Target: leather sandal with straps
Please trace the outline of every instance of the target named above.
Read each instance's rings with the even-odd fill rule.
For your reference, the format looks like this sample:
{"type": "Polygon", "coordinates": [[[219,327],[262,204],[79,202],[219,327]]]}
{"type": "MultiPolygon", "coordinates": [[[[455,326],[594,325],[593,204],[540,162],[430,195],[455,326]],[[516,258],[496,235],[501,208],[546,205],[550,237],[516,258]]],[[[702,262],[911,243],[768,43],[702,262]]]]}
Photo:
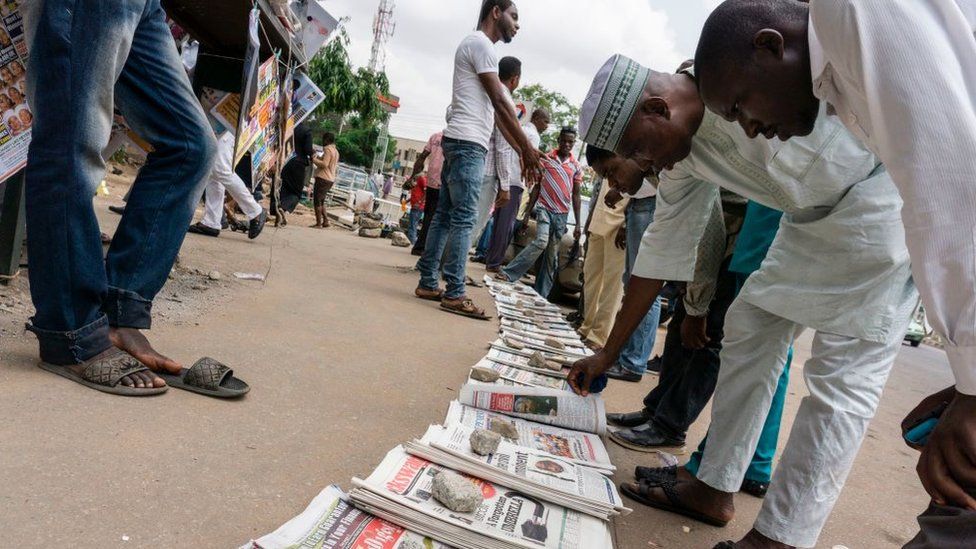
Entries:
{"type": "Polygon", "coordinates": [[[442,310],[456,314],[485,321],[490,320],[491,317],[487,315],[483,309],[477,307],[470,298],[463,297],[457,300],[453,300],[443,299],[440,306],[442,310]]]}
{"type": "Polygon", "coordinates": [[[121,383],[122,379],[130,375],[150,370],[130,355],[120,350],[116,350],[106,356],[89,361],[81,374],[67,367],[42,362],[38,365],[43,369],[76,382],[87,387],[106,393],[125,396],[148,396],[161,394],[167,391],[168,387],[149,387],[141,388],[127,386],[121,383]]]}
{"type": "Polygon", "coordinates": [[[161,377],[172,387],[218,398],[233,398],[242,396],[250,390],[249,384],[233,376],[233,370],[221,363],[209,357],[199,359],[190,369],[183,368],[180,374],[156,373],[161,377]]]}

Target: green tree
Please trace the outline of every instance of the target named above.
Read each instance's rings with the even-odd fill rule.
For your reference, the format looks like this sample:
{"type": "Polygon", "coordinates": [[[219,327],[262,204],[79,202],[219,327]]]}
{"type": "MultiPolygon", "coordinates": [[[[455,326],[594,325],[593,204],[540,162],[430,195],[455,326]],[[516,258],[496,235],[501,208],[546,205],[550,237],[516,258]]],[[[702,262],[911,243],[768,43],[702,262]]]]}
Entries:
{"type": "Polygon", "coordinates": [[[532,84],[518,88],[515,93],[515,98],[520,101],[531,101],[536,108],[545,108],[550,115],[551,121],[549,129],[542,137],[542,147],[544,151],[557,147],[559,129],[565,126],[577,126],[579,117],[579,107],[572,104],[563,94],[546,88],[540,84],[532,84]]]}

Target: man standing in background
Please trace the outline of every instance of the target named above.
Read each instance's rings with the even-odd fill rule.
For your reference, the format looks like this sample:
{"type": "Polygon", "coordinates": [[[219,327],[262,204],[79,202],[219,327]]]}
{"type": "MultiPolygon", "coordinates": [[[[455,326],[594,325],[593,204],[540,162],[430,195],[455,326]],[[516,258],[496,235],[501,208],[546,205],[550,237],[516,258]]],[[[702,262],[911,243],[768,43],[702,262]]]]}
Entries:
{"type": "Polygon", "coordinates": [[[443,310],[465,316],[485,320],[490,318],[465,295],[465,273],[472,228],[475,222],[478,194],[484,175],[487,147],[496,122],[508,141],[519,148],[526,171],[534,170],[539,164],[539,152],[534,149],[521,129],[514,110],[506,99],[503,85],[498,77],[498,63],[494,45],[497,41],[511,42],[518,30],[518,11],[512,0],[486,0],[482,6],[477,30],[462,41],[456,52],[453,85],[452,111],[442,142],[445,158],[444,182],[424,253],[417,265],[421,275],[415,294],[418,298],[439,301],[443,310]],[[445,291],[438,288],[443,258],[443,276],[447,283],[445,291]]]}
{"type": "MultiPolygon", "coordinates": [[[[522,204],[525,185],[521,179],[517,177],[512,179],[509,188],[510,198],[507,203],[501,206],[496,205],[494,216],[494,227],[489,248],[486,257],[486,269],[490,274],[499,272],[511,240],[517,217],[522,204]]],[[[532,146],[537,149],[541,146],[541,138],[540,133],[545,132],[550,122],[550,117],[545,109],[539,108],[532,113],[530,123],[523,125],[522,129],[532,146]]],[[[513,169],[517,166],[518,158],[512,150],[513,169]]]]}
{"type": "Polygon", "coordinates": [[[441,177],[444,160],[441,144],[444,132],[438,132],[430,136],[424,149],[415,162],[412,173],[407,183],[415,180],[424,171],[428,158],[426,190],[424,200],[423,219],[419,233],[411,251],[411,255],[421,256],[424,250],[429,228],[438,204],[441,182],[441,177]]]}
{"type": "Polygon", "coordinates": [[[326,197],[332,188],[337,176],[337,168],[340,156],[335,145],[335,135],[330,132],[325,132],[322,137],[324,149],[320,156],[313,156],[312,161],[314,165],[314,180],[313,201],[316,219],[315,228],[326,228],[330,226],[326,210],[326,197]]]}

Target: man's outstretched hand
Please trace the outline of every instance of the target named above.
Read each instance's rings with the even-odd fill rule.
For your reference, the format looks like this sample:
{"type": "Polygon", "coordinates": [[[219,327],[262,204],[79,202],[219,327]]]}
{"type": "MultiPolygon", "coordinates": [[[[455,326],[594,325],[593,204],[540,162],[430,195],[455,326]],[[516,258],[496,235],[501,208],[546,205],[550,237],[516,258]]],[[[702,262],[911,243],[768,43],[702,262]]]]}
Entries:
{"type": "Polygon", "coordinates": [[[590,387],[594,379],[601,375],[612,366],[607,355],[602,350],[589,357],[579,360],[574,363],[568,376],[568,381],[571,388],[575,393],[581,396],[588,396],[590,387]]]}
{"type": "MultiPolygon", "coordinates": [[[[953,390],[954,396],[922,449],[917,469],[922,484],[934,501],[941,505],[949,505],[976,510],[976,436],[976,396],[961,394],[953,390]]],[[[944,398],[943,392],[926,398],[909,416],[910,417],[933,399],[944,398]]]]}

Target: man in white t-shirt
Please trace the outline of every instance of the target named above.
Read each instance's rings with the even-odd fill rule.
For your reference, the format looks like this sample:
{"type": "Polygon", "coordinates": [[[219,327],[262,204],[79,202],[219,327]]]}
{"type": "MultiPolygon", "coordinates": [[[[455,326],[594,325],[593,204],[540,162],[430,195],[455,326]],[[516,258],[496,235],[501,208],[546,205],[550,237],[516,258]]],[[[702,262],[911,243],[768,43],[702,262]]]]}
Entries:
{"type": "Polygon", "coordinates": [[[511,0],[486,0],[481,7],[478,30],[463,40],[456,51],[453,84],[452,114],[443,135],[442,146],[445,160],[438,206],[431,224],[424,253],[417,265],[421,275],[415,295],[423,299],[440,301],[442,310],[487,321],[488,316],[465,295],[465,270],[472,229],[476,220],[476,207],[485,171],[487,148],[496,122],[504,137],[520,153],[524,173],[534,174],[539,168],[541,156],[522,131],[513,106],[507,99],[498,72],[498,60],[494,45],[497,41],[511,42],[519,28],[517,8],[511,0]],[[439,289],[442,257],[446,290],[439,289]]]}

